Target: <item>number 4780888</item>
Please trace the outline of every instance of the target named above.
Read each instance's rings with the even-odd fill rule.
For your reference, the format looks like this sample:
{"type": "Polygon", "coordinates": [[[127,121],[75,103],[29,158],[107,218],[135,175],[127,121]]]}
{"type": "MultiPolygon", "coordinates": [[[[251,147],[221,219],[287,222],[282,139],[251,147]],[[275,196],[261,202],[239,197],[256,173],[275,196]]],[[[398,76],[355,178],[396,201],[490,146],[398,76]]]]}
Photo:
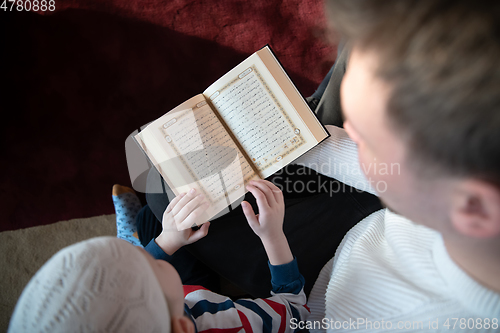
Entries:
{"type": "Polygon", "coordinates": [[[1,7],[0,5],[0,10],[7,11],[33,11],[37,12],[42,11],[55,11],[55,0],[45,1],[47,0],[3,0],[1,7]]]}

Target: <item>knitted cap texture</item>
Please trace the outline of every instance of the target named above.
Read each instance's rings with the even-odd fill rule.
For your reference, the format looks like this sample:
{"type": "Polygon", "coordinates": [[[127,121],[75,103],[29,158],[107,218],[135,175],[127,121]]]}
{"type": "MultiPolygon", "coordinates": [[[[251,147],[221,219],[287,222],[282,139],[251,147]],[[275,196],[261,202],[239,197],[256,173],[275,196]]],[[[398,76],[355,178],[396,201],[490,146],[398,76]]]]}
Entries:
{"type": "Polygon", "coordinates": [[[62,249],[43,265],[26,286],[18,301],[10,323],[9,332],[153,332],[170,332],[170,315],[162,289],[148,261],[140,250],[127,242],[114,237],[100,237],[81,242],[62,249]]]}

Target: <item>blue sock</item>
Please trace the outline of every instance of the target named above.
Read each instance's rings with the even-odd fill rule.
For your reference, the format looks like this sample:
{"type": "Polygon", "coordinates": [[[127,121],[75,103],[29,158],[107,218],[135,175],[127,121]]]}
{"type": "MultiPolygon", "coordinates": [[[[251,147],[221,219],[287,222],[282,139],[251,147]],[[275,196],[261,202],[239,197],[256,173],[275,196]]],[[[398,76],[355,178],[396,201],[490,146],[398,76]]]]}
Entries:
{"type": "Polygon", "coordinates": [[[132,235],[137,231],[136,223],[135,219],[138,213],[141,208],[141,204],[139,199],[135,193],[126,192],[118,195],[112,195],[114,205],[116,214],[117,232],[117,237],[125,240],[136,246],[142,246],[139,240],[132,235]]]}

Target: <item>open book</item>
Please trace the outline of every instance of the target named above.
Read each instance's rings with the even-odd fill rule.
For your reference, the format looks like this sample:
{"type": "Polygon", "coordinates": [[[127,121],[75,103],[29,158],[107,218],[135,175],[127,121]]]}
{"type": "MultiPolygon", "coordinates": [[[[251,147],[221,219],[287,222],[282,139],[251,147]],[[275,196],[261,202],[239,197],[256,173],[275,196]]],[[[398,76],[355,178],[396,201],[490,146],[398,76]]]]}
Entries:
{"type": "Polygon", "coordinates": [[[308,106],[270,49],[266,46],[249,57],[210,86],[201,94],[193,97],[151,123],[134,137],[176,196],[193,188],[204,194],[210,205],[206,212],[205,221],[216,217],[234,203],[239,204],[246,191],[245,186],[252,179],[263,179],[278,171],[329,136],[327,131],[308,106]]]}

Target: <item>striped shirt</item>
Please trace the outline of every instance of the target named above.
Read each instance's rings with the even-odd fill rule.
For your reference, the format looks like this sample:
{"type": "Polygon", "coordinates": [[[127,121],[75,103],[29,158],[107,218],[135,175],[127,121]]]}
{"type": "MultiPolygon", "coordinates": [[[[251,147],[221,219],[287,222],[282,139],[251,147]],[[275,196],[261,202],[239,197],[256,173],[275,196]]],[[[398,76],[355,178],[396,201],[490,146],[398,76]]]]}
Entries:
{"type": "MultiPolygon", "coordinates": [[[[290,324],[292,320],[297,322],[305,320],[311,311],[306,305],[306,296],[303,289],[304,279],[299,271],[296,259],[289,263],[276,266],[269,264],[271,275],[271,297],[263,299],[240,299],[233,301],[228,297],[213,292],[201,286],[184,286],[185,302],[185,312],[192,318],[198,332],[203,333],[269,332],[284,333],[293,331],[290,324]]],[[[157,259],[169,259],[153,240],[144,248],[157,259]]]]}

